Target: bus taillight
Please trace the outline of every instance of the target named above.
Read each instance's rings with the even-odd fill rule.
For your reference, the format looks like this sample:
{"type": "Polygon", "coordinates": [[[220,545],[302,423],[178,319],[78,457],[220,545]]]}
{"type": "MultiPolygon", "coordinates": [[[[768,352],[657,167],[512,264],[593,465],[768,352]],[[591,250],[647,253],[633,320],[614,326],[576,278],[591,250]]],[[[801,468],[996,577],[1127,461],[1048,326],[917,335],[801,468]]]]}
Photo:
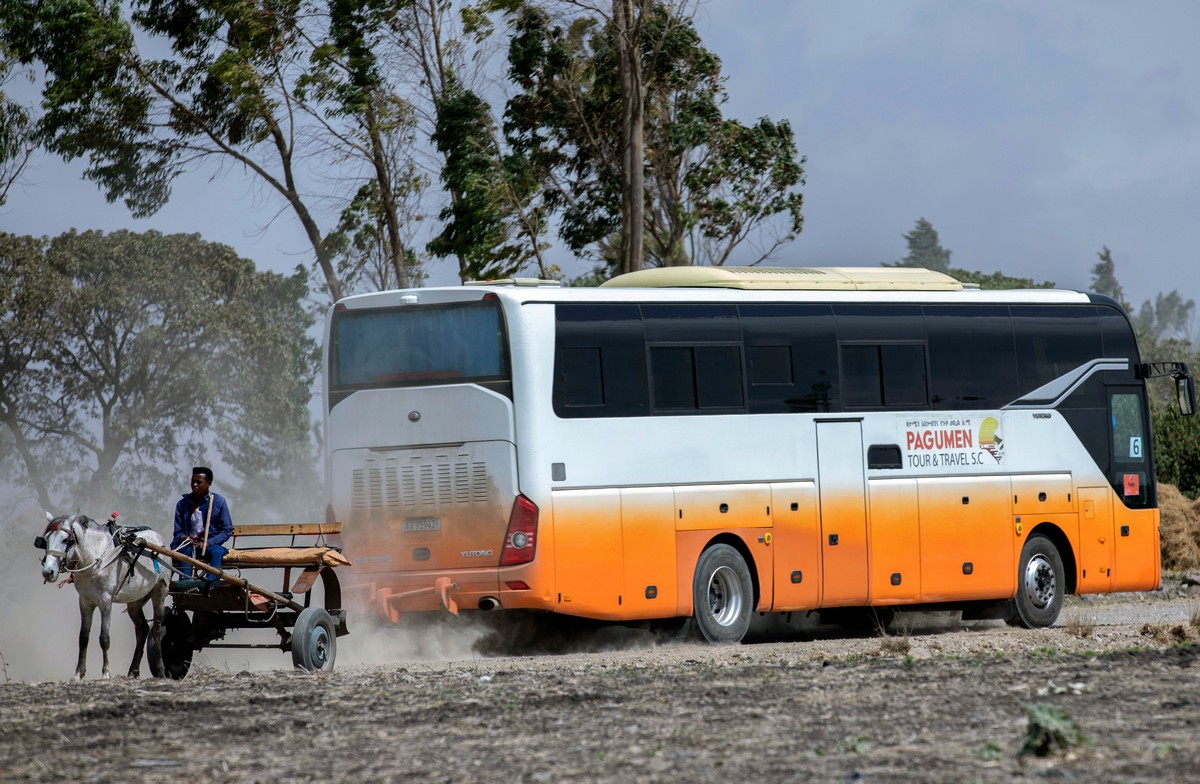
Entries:
{"type": "Polygon", "coordinates": [[[539,512],[538,507],[523,495],[518,495],[515,499],[500,559],[500,566],[520,565],[531,562],[534,558],[536,546],[536,535],[539,512]]]}

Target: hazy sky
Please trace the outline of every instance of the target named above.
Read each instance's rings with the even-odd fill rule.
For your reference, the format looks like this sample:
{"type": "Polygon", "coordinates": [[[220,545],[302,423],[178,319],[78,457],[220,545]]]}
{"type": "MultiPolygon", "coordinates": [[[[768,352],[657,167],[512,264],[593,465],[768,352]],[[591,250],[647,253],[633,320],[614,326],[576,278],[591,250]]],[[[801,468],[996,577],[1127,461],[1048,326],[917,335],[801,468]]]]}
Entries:
{"type": "MultiPolygon", "coordinates": [[[[696,19],[705,42],[722,57],[730,95],[726,115],[750,122],[763,115],[792,122],[800,151],[808,157],[804,232],[773,263],[814,265],[877,264],[904,256],[906,234],[920,216],[932,221],[956,266],[1055,281],[1062,287],[1086,288],[1101,245],[1112,248],[1127,296],[1135,302],[1176,287],[1186,297],[1200,299],[1200,287],[1191,279],[1200,257],[1200,50],[1200,4],[1186,0],[1143,3],[1088,0],[1036,2],[903,1],[709,0],[696,19]]],[[[53,235],[74,227],[199,232],[207,239],[230,244],[262,266],[283,271],[309,260],[303,233],[278,200],[232,172],[201,171],[176,183],[173,202],[152,219],[134,221],[122,205],[108,205],[93,184],[79,179],[83,166],[41,157],[0,212],[0,230],[53,235]]],[[[433,282],[452,282],[454,273],[445,262],[433,282]]]]}

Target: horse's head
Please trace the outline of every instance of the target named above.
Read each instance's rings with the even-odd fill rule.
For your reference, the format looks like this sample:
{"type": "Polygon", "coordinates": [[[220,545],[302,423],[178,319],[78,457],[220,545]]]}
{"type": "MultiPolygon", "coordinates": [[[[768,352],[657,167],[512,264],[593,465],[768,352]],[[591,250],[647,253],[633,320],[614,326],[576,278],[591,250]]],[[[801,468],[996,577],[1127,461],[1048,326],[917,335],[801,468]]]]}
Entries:
{"type": "Polygon", "coordinates": [[[77,544],[79,533],[77,524],[81,518],[78,514],[54,516],[46,512],[48,523],[42,535],[35,538],[34,546],[45,551],[41,564],[44,582],[55,582],[68,559],[68,554],[77,544]]]}

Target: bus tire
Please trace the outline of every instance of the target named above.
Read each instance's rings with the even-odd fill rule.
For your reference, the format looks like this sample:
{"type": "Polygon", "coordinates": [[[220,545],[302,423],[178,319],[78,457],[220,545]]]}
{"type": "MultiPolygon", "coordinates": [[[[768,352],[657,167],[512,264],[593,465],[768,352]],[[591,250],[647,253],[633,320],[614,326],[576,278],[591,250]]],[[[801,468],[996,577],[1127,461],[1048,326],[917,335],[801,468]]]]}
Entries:
{"type": "Polygon", "coordinates": [[[698,560],[693,581],[694,627],[701,637],[711,644],[732,644],[740,642],[748,630],[755,605],[752,579],[746,562],[735,548],[726,544],[716,544],[705,550],[698,560]]]}
{"type": "Polygon", "coordinates": [[[1019,565],[1017,591],[1013,604],[1014,612],[1010,619],[1010,624],[1032,629],[1052,626],[1059,616],[1063,603],[1066,584],[1063,561],[1056,547],[1047,536],[1036,534],[1029,537],[1022,548],[1019,565]]]}

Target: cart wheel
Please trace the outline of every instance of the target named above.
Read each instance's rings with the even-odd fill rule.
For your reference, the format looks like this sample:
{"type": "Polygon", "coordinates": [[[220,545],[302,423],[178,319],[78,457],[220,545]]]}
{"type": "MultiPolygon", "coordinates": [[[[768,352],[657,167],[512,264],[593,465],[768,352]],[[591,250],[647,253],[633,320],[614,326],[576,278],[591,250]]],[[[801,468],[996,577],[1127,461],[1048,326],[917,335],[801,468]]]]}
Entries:
{"type": "Polygon", "coordinates": [[[336,639],[332,617],[323,607],[306,607],[299,615],[292,631],[291,644],[294,666],[309,672],[332,671],[336,654],[336,639]]]}
{"type": "Polygon", "coordinates": [[[161,649],[164,667],[168,677],[176,680],[184,678],[190,669],[193,653],[191,623],[186,613],[174,607],[167,607],[163,617],[163,635],[161,643],[161,649]]]}

